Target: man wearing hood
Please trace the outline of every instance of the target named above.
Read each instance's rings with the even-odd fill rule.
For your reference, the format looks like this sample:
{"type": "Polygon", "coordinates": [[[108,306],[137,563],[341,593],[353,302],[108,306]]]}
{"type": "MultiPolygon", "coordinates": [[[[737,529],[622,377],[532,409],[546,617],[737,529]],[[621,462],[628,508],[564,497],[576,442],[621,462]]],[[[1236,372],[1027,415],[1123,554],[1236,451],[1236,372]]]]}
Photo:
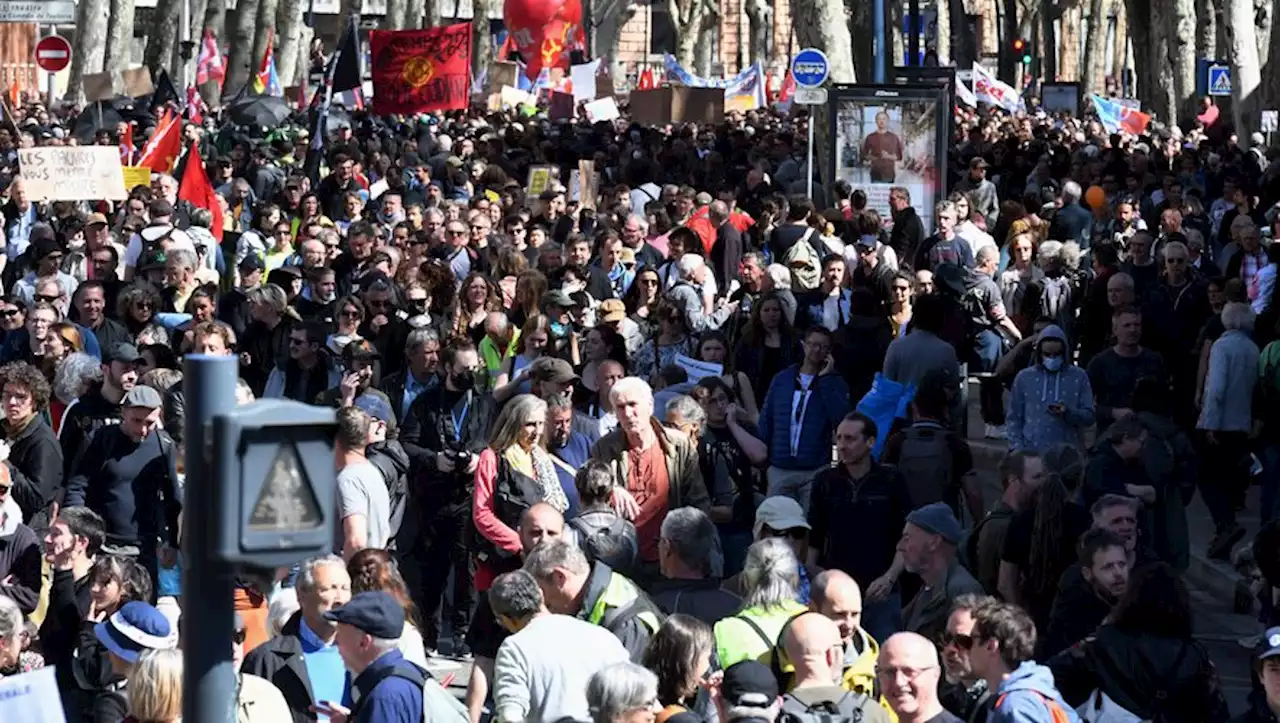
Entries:
{"type": "Polygon", "coordinates": [[[1074,710],[1065,702],[1055,686],[1052,671],[1032,660],[1036,638],[1035,624],[1027,613],[1017,606],[1005,603],[980,606],[972,612],[975,624],[972,632],[969,656],[972,672],[985,680],[995,702],[987,717],[987,723],[1056,723],[1060,721],[1078,723],[1079,718],[1074,710]]]}
{"type": "Polygon", "coordinates": [[[1094,407],[1092,390],[1087,373],[1069,361],[1066,337],[1062,329],[1055,325],[1049,325],[1040,334],[1036,344],[1036,358],[1034,364],[1018,373],[1013,384],[1006,431],[1011,450],[1043,452],[1060,443],[1079,444],[1083,430],[1093,423],[1094,407]]]}

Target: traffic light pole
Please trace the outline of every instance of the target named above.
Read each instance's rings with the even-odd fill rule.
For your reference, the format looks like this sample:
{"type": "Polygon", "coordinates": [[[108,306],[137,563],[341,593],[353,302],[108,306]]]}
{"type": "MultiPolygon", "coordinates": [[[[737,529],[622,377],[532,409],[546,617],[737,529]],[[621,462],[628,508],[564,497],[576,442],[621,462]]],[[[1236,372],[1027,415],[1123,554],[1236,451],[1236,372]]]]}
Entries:
{"type": "Polygon", "coordinates": [[[217,494],[236,482],[232,478],[233,460],[211,459],[213,417],[231,412],[236,406],[236,385],[238,377],[238,357],[232,356],[187,355],[184,359],[183,391],[185,395],[185,478],[182,552],[184,563],[182,582],[184,609],[181,621],[184,648],[183,719],[195,723],[230,723],[236,719],[236,673],[233,667],[231,645],[234,622],[234,570],[230,564],[215,560],[211,550],[218,523],[217,494]]]}
{"type": "Polygon", "coordinates": [[[873,0],[872,7],[873,39],[873,81],[877,84],[885,84],[887,80],[887,68],[888,44],[886,40],[886,0],[873,0]]]}

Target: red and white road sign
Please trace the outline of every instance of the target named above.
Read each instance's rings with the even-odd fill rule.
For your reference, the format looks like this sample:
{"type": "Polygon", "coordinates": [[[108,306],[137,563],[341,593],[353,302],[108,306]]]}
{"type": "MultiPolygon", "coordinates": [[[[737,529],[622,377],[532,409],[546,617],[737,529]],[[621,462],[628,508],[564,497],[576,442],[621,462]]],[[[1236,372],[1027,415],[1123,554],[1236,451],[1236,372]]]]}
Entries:
{"type": "Polygon", "coordinates": [[[38,67],[47,72],[55,73],[64,69],[70,64],[72,50],[68,41],[61,36],[51,35],[40,39],[35,47],[35,61],[38,67]]]}

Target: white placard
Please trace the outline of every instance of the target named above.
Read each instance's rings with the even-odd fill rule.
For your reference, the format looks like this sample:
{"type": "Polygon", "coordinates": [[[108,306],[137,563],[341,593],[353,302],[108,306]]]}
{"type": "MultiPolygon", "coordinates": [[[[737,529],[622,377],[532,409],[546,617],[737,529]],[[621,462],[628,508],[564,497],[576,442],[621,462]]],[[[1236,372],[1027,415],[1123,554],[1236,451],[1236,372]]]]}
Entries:
{"type": "Polygon", "coordinates": [[[520,104],[522,104],[532,107],[536,107],[537,103],[537,98],[532,94],[514,87],[508,86],[503,86],[500,92],[500,98],[502,107],[507,108],[513,108],[520,104]]]}
{"type": "Polygon", "coordinates": [[[75,4],[73,0],[0,0],[0,23],[69,24],[75,22],[75,4]]]}
{"type": "Polygon", "coordinates": [[[1265,133],[1271,133],[1280,130],[1280,111],[1274,110],[1264,110],[1261,114],[1260,130],[1265,133]]]}
{"type": "Polygon", "coordinates": [[[723,365],[697,360],[682,354],[678,354],[675,359],[675,364],[685,370],[688,376],[688,382],[696,383],[707,377],[723,375],[723,365]]]}
{"type": "Polygon", "coordinates": [[[127,197],[118,147],[112,146],[74,146],[18,149],[20,169],[27,197],[34,201],[122,200],[127,197]]]}
{"type": "Polygon", "coordinates": [[[65,716],[57,686],[54,666],[48,666],[31,672],[15,676],[0,678],[0,721],[21,721],[25,723],[65,723],[65,716]]]}
{"type": "Polygon", "coordinates": [[[613,97],[603,97],[587,103],[583,106],[589,121],[593,123],[611,121],[621,116],[615,100],[613,97]]]}
{"type": "Polygon", "coordinates": [[[573,65],[570,70],[570,77],[575,102],[588,101],[595,99],[597,95],[596,77],[598,73],[601,61],[599,58],[588,63],[579,65],[573,65]]]}

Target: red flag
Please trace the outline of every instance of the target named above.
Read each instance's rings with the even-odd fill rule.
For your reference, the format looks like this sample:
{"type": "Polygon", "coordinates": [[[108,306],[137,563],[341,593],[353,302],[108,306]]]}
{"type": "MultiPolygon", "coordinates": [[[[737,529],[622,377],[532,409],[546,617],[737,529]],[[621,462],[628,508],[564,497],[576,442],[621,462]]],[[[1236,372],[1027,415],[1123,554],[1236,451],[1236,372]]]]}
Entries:
{"type": "Polygon", "coordinates": [[[526,65],[525,76],[531,80],[537,79],[544,68],[561,67],[569,70],[570,52],[581,39],[580,29],[583,19],[582,0],[503,0],[503,21],[526,65]]]}
{"type": "Polygon", "coordinates": [[[200,52],[197,59],[197,72],[196,81],[198,85],[211,81],[217,81],[220,87],[225,78],[226,70],[225,61],[218,48],[216,40],[211,30],[205,29],[203,37],[200,52]]]}
{"type": "Polygon", "coordinates": [[[506,37],[501,47],[499,48],[496,59],[500,61],[507,61],[509,58],[511,53],[515,51],[516,47],[514,37],[511,33],[507,33],[506,37]]]}
{"type": "Polygon", "coordinates": [[[465,109],[470,100],[472,27],[469,22],[454,25],[417,30],[389,31],[371,31],[370,36],[371,77],[376,91],[372,99],[373,113],[377,115],[409,114],[444,110],[465,109]]]}
{"type": "Polygon", "coordinates": [[[797,85],[794,77],[789,69],[778,94],[778,102],[785,103],[790,102],[797,88],[797,85]]]}
{"type": "Polygon", "coordinates": [[[638,79],[636,90],[649,90],[656,89],[657,85],[652,71],[650,68],[646,67],[641,73],[638,79]]]}
{"type": "Polygon", "coordinates": [[[205,107],[202,97],[195,86],[189,86],[187,90],[186,115],[187,119],[194,124],[198,125],[203,123],[203,118],[202,114],[205,107]]]}
{"type": "Polygon", "coordinates": [[[167,110],[152,135],[142,150],[136,165],[150,167],[155,173],[170,173],[181,150],[182,140],[182,121],[167,110]]]}
{"type": "Polygon", "coordinates": [[[189,202],[195,206],[209,210],[212,215],[211,233],[221,243],[224,234],[222,210],[206,172],[203,160],[199,153],[198,142],[193,141],[188,155],[185,169],[180,184],[178,198],[189,202]]]}
{"type": "Polygon", "coordinates": [[[132,123],[128,123],[119,143],[119,151],[122,165],[128,166],[132,165],[132,161],[134,150],[134,131],[132,123]]]}

